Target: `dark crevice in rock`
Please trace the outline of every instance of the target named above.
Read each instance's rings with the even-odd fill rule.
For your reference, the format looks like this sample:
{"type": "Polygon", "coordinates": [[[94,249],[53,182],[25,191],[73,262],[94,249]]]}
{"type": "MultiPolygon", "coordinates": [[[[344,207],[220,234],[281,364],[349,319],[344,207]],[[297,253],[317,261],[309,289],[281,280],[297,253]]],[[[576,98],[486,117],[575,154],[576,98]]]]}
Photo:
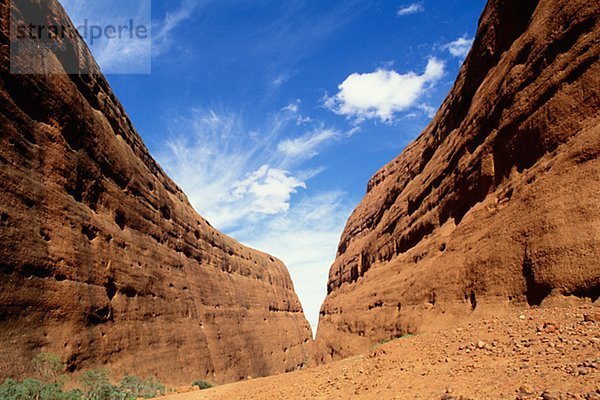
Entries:
{"type": "Polygon", "coordinates": [[[137,290],[134,288],[130,286],[127,286],[123,288],[119,290],[119,291],[127,297],[129,298],[133,298],[137,296],[138,294],[137,290]]]}
{"type": "Polygon", "coordinates": [[[77,371],[80,360],[79,361],[80,355],[81,354],[73,354],[67,359],[66,364],[66,368],[68,372],[72,373],[76,371],[77,371]]]}
{"type": "Polygon", "coordinates": [[[0,270],[3,274],[7,275],[11,275],[13,274],[15,270],[15,266],[11,264],[1,263],[0,264],[0,270]]]}
{"type": "Polygon", "coordinates": [[[49,235],[46,230],[42,229],[40,229],[39,233],[43,240],[47,242],[49,242],[51,239],[49,235]]]}
{"type": "Polygon", "coordinates": [[[525,293],[527,301],[530,306],[539,306],[546,297],[551,294],[552,288],[549,284],[541,283],[536,280],[533,262],[529,256],[527,248],[526,247],[522,265],[522,271],[526,284],[526,291],[525,293]]]}
{"type": "Polygon", "coordinates": [[[122,211],[118,210],[117,210],[115,214],[115,222],[119,227],[122,230],[126,229],[125,228],[126,223],[126,219],[125,215],[122,211]]]}
{"type": "Polygon", "coordinates": [[[86,322],[88,326],[104,324],[110,322],[114,322],[114,319],[111,305],[105,305],[105,306],[94,309],[89,312],[86,317],[86,322]]]}
{"type": "Polygon", "coordinates": [[[94,240],[97,237],[98,233],[98,229],[93,226],[89,225],[86,225],[82,227],[82,234],[84,234],[88,239],[90,241],[94,240]]]}
{"type": "Polygon", "coordinates": [[[437,298],[435,290],[432,290],[429,297],[429,302],[431,305],[435,305],[436,303],[437,298]]]}
{"type": "Polygon", "coordinates": [[[397,244],[396,254],[400,254],[406,252],[415,246],[426,236],[432,233],[435,229],[435,225],[427,221],[425,221],[418,225],[413,227],[406,235],[402,236],[397,244]]]}
{"type": "Polygon", "coordinates": [[[572,295],[584,299],[589,299],[593,302],[596,302],[600,297],[600,276],[594,281],[589,283],[589,284],[574,291],[573,291],[572,295]]]}
{"type": "Polygon", "coordinates": [[[369,305],[368,309],[371,310],[378,308],[384,307],[382,306],[384,305],[383,301],[379,300],[374,303],[370,305],[369,305]]]}
{"type": "Polygon", "coordinates": [[[164,205],[160,207],[160,212],[162,217],[166,220],[170,220],[171,218],[171,213],[170,208],[166,205],[164,205]]]}
{"type": "Polygon", "coordinates": [[[476,309],[477,305],[477,300],[476,295],[474,290],[471,290],[468,296],[469,302],[473,311],[476,309]]]}
{"type": "Polygon", "coordinates": [[[110,302],[113,299],[116,294],[117,290],[113,277],[109,278],[106,284],[104,285],[106,290],[107,296],[110,302]]]}
{"type": "Polygon", "coordinates": [[[47,278],[52,277],[52,272],[44,266],[38,266],[30,264],[24,264],[20,269],[20,274],[28,278],[34,277],[42,279],[46,279],[47,278]]]}

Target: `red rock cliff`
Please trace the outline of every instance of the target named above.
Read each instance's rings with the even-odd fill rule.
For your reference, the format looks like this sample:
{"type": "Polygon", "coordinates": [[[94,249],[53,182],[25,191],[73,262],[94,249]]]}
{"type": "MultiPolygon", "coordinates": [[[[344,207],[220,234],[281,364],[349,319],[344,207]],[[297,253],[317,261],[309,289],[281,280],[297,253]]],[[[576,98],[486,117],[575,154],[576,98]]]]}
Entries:
{"type": "Polygon", "coordinates": [[[465,316],[479,308],[517,303],[539,305],[549,295],[570,295],[595,299],[600,295],[600,129],[600,9],[597,3],[584,0],[490,0],[482,15],[472,51],[464,63],[453,89],[428,128],[398,157],[378,172],[369,183],[366,197],[350,217],[340,243],[337,258],[330,271],[327,298],[321,310],[316,351],[321,362],[367,350],[374,342],[428,329],[446,318],[465,316]]]}
{"type": "MultiPolygon", "coordinates": [[[[39,350],[57,353],[65,360],[69,371],[107,366],[119,374],[154,375],[168,384],[188,384],[199,378],[218,383],[294,370],[305,363],[311,346],[310,330],[284,264],[268,255],[245,247],[217,231],[194,211],[184,194],[155,163],[82,41],[67,41],[71,62],[91,68],[95,73],[87,75],[62,75],[64,65],[49,53],[41,56],[56,75],[11,75],[8,70],[8,37],[9,1],[1,0],[0,59],[0,379],[29,375],[29,361],[39,350]]],[[[71,24],[60,5],[54,0],[30,0],[55,21],[71,24]]]]}

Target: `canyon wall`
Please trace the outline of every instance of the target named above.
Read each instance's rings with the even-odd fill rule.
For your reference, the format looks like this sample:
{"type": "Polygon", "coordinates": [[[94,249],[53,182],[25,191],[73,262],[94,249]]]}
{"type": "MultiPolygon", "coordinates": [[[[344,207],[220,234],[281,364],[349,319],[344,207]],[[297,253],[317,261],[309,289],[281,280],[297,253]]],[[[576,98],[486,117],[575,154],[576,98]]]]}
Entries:
{"type": "MultiPolygon", "coordinates": [[[[70,372],[108,366],[116,377],[126,374],[157,377],[166,384],[189,384],[197,378],[219,383],[295,370],[305,364],[312,346],[311,332],[285,266],[271,256],[246,247],[217,231],[194,211],[184,193],[169,179],[151,156],[81,39],[58,38],[66,52],[59,58],[42,47],[34,59],[24,56],[12,60],[17,68],[20,63],[43,62],[52,75],[18,75],[9,73],[9,21],[11,1],[1,0],[0,45],[0,379],[31,375],[30,360],[40,351],[59,354],[70,372]],[[63,72],[74,66],[93,73],[68,75],[63,72]]],[[[69,18],[56,0],[19,0],[43,16],[73,28],[69,18]]],[[[26,10],[13,9],[14,16],[26,10]]]]}
{"type": "Polygon", "coordinates": [[[380,170],[369,182],[366,196],[350,217],[340,242],[337,257],[330,271],[327,298],[322,306],[315,350],[320,363],[365,351],[377,342],[419,332],[487,308],[508,307],[512,304],[541,305],[546,299],[567,296],[596,300],[600,294],[600,85],[600,7],[586,0],[490,0],[481,16],[474,44],[447,99],[425,131],[394,160],[380,170]]]}

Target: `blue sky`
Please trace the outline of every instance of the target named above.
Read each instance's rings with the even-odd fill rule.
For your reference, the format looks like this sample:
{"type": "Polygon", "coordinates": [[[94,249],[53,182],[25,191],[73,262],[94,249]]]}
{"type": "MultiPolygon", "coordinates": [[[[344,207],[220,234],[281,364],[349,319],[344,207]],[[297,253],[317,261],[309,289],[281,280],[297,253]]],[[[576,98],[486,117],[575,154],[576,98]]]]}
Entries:
{"type": "Polygon", "coordinates": [[[351,212],[364,195],[368,179],[420,133],[449,92],[475,33],[484,0],[407,1],[349,0],[340,1],[156,0],[147,0],[102,0],[96,8],[77,0],[61,0],[76,23],[86,18],[102,23],[133,17],[152,21],[152,43],[121,42],[119,46],[106,40],[92,49],[105,73],[151,59],[151,74],[109,74],[107,78],[154,157],[188,195],[196,210],[218,228],[244,243],[279,257],[288,267],[310,323],[315,331],[320,306],[325,296],[328,271],[334,258],[339,237],[351,212]]]}

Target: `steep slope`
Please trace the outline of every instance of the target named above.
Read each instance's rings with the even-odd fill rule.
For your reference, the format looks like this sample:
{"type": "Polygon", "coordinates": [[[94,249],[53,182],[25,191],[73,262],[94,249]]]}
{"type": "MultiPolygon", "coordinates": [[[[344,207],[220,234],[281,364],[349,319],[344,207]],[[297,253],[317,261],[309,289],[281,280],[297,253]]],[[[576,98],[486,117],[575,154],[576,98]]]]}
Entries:
{"type": "MultiPolygon", "coordinates": [[[[0,282],[0,379],[30,374],[29,360],[39,351],[58,353],[66,362],[69,371],[108,366],[116,374],[155,375],[168,384],[186,384],[201,378],[217,383],[293,370],[302,365],[310,354],[311,334],[285,265],[268,255],[243,246],[213,228],[193,210],[186,197],[154,161],[82,41],[65,39],[66,56],[60,59],[95,71],[88,75],[65,75],[63,64],[47,50],[40,50],[40,57],[56,75],[14,75],[9,73],[9,2],[2,0],[0,43],[0,282]]],[[[21,0],[51,20],[73,27],[61,6],[54,0],[21,0]]],[[[26,63],[36,61],[23,56],[12,61],[26,63]]]]}
{"type": "Polygon", "coordinates": [[[490,0],[482,15],[474,44],[447,99],[429,126],[401,155],[383,168],[369,182],[367,195],[347,222],[329,278],[327,299],[322,307],[317,340],[317,357],[322,362],[367,350],[374,342],[428,329],[481,308],[521,304],[538,305],[549,296],[571,295],[595,299],[600,295],[600,112],[600,10],[596,3],[583,0],[490,0]]]}

